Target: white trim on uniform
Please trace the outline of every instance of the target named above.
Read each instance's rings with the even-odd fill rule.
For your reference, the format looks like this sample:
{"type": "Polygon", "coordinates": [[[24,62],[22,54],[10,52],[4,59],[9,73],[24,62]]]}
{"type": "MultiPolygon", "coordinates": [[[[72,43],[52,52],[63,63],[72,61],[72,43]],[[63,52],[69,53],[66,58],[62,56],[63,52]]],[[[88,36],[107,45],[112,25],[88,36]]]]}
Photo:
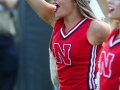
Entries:
{"type": "Polygon", "coordinates": [[[95,74],[94,76],[95,71],[96,63],[97,49],[97,45],[93,45],[92,49],[92,53],[91,51],[92,55],[90,61],[91,62],[89,76],[89,85],[90,89],[94,89],[92,88],[95,87],[95,79],[94,81],[95,74]]]}
{"type": "Polygon", "coordinates": [[[70,32],[65,35],[64,34],[62,28],[61,26],[60,32],[63,38],[65,38],[69,36],[71,34],[80,26],[88,19],[86,18],[84,19],[75,26],[70,32]]]}

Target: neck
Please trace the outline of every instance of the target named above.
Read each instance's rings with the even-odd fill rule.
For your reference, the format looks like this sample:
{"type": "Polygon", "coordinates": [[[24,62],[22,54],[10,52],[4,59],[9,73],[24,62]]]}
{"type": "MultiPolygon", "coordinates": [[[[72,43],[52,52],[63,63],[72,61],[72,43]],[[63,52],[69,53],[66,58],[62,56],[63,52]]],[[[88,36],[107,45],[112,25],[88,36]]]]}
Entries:
{"type": "Polygon", "coordinates": [[[116,39],[119,38],[120,38],[120,30],[119,28],[119,32],[117,36],[116,35],[116,39]]]}
{"type": "Polygon", "coordinates": [[[64,18],[64,22],[65,28],[64,27],[65,32],[67,32],[74,26],[82,19],[83,19],[83,16],[79,15],[81,14],[78,14],[74,15],[70,15],[64,18]]]}
{"type": "Polygon", "coordinates": [[[118,37],[120,37],[120,22],[118,26],[119,33],[118,37]]]}
{"type": "Polygon", "coordinates": [[[117,26],[116,27],[119,31],[118,36],[117,34],[116,38],[120,38],[120,22],[118,23],[117,21],[117,26]]]}
{"type": "Polygon", "coordinates": [[[120,22],[117,20],[113,20],[112,25],[111,23],[112,29],[113,31],[115,28],[120,29],[120,22]]]}

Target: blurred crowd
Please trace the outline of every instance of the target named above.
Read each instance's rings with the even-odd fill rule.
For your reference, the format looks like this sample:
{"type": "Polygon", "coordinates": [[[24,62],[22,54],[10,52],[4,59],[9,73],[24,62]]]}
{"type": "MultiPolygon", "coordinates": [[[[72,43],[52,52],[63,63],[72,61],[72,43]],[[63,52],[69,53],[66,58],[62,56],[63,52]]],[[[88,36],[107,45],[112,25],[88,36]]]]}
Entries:
{"type": "Polygon", "coordinates": [[[18,5],[18,1],[16,0],[0,0],[0,90],[13,90],[13,89],[16,79],[18,71],[18,60],[19,56],[18,55],[18,51],[16,46],[18,41],[17,42],[16,36],[17,38],[16,34],[17,36],[16,32],[17,34],[16,28],[17,30],[16,23],[16,13],[18,5]]]}
{"type": "MultiPolygon", "coordinates": [[[[26,64],[25,57],[24,59],[20,56],[24,56],[23,54],[23,53],[25,54],[24,48],[26,48],[26,47],[22,46],[27,42],[22,43],[20,42],[21,40],[19,39],[23,38],[20,32],[21,25],[19,24],[23,22],[20,22],[20,17],[19,12],[20,12],[21,16],[23,15],[22,12],[19,11],[23,6],[25,7],[23,3],[24,1],[25,5],[27,5],[26,1],[20,0],[22,1],[14,0],[0,0],[0,90],[29,90],[31,89],[27,89],[26,86],[30,84],[26,84],[27,80],[23,79],[27,77],[31,80],[36,77],[28,77],[28,75],[23,72],[31,70],[30,69],[29,67],[26,66],[26,64]],[[20,65],[24,63],[25,64],[24,66],[22,65],[20,65]],[[23,50],[23,52],[21,52],[21,50],[22,48],[23,50]],[[25,66],[26,68],[21,68],[25,66]],[[25,75],[22,77],[23,73],[25,75]],[[21,64],[22,59],[23,61],[21,64]],[[23,48],[21,46],[25,47],[23,48]],[[27,68],[29,68],[29,69],[25,69],[27,68]],[[24,85],[21,84],[25,83],[24,84],[24,85]],[[21,1],[21,6],[20,4],[21,1]]],[[[44,76],[44,74],[39,70],[41,69],[37,68],[35,72],[30,74],[34,74],[37,73],[37,69],[40,71],[41,76],[44,76]]],[[[36,54],[40,54],[38,53],[37,53],[40,48],[41,47],[37,47],[36,52],[33,53],[36,54]]],[[[30,58],[34,63],[38,64],[34,59],[30,58]]],[[[48,70],[44,73],[48,72],[49,74],[49,66],[47,65],[48,70]]],[[[32,87],[31,84],[28,88],[30,87],[32,90],[35,90],[31,88],[32,87]]],[[[47,53],[46,57],[48,58],[48,52],[44,52],[47,53]]],[[[32,82],[31,82],[33,86],[34,88],[34,82],[32,82]]],[[[36,89],[40,90],[42,89],[39,89],[40,85],[37,89],[35,86],[36,89]]],[[[49,60],[45,61],[45,62],[49,63],[49,60]]],[[[48,77],[49,78],[49,82],[50,80],[50,76],[45,76],[48,77]]],[[[36,21],[41,21],[40,18],[36,21]]],[[[37,17],[39,16],[34,16],[36,15],[36,13],[33,17],[37,17]]],[[[28,10],[33,10],[29,8],[31,7],[27,7],[30,9],[28,10]]],[[[50,82],[51,84],[50,88],[51,86],[52,88],[52,83],[50,82]]],[[[40,81],[43,82],[48,82],[46,81],[40,81]]],[[[39,26],[40,24],[38,23],[37,25],[39,26]]],[[[49,40],[46,42],[49,43],[49,40]]],[[[33,26],[33,28],[37,28],[35,27],[33,26]]],[[[49,89],[45,89],[43,90],[47,90],[49,89]]],[[[26,35],[23,36],[26,37],[26,35]]],[[[37,44],[36,42],[35,46],[37,44]]],[[[29,71],[31,72],[33,70],[29,71]]],[[[39,82],[35,81],[37,83],[39,82]]],[[[39,56],[38,59],[40,58],[39,56]]],[[[32,34],[34,34],[33,32],[32,34]]],[[[33,43],[32,41],[31,43],[33,43]]],[[[46,45],[48,45],[47,43],[46,45]]],[[[31,50],[30,52],[32,52],[31,50]]],[[[31,56],[30,54],[29,56],[31,56]]],[[[39,66],[41,65],[37,65],[39,66]]],[[[46,86],[45,88],[47,88],[46,86]]],[[[37,36],[37,33],[36,34],[37,36]]],[[[49,35],[50,37],[50,34],[49,35]]],[[[32,40],[32,37],[31,38],[32,40]]],[[[29,53],[29,50],[28,51],[29,53]]]]}

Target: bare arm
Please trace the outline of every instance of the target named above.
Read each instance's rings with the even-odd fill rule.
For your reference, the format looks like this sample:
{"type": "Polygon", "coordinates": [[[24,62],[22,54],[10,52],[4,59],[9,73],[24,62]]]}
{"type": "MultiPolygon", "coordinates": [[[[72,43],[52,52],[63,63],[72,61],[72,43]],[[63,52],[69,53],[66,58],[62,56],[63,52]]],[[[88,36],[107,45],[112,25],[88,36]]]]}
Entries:
{"type": "Polygon", "coordinates": [[[110,23],[112,28],[113,29],[117,27],[119,27],[118,24],[118,22],[117,21],[113,21],[108,18],[108,5],[107,0],[97,0],[98,3],[103,13],[107,19],[110,23]]]}
{"type": "Polygon", "coordinates": [[[110,25],[102,21],[94,20],[91,22],[91,23],[90,27],[88,31],[88,36],[87,34],[89,42],[93,45],[95,45],[98,44],[96,45],[101,44],[106,41],[107,38],[111,31],[111,29],[110,25]]]}
{"type": "MultiPolygon", "coordinates": [[[[95,26],[98,26],[96,27],[97,30],[96,30],[96,34],[98,35],[96,38],[98,38],[98,40],[101,43],[105,42],[110,33],[111,33],[111,28],[110,25],[102,21],[98,21],[94,23],[99,24],[95,26]],[[97,23],[98,22],[98,23],[97,23]]],[[[95,25],[95,24],[94,24],[95,25]]]]}
{"type": "Polygon", "coordinates": [[[54,5],[50,4],[44,0],[26,0],[28,3],[33,9],[42,19],[53,27],[55,23],[55,22],[52,18],[54,9],[56,8],[54,5]]]}
{"type": "Polygon", "coordinates": [[[111,25],[112,21],[108,18],[108,7],[107,0],[97,0],[98,3],[103,13],[107,19],[110,23],[111,25]]]}

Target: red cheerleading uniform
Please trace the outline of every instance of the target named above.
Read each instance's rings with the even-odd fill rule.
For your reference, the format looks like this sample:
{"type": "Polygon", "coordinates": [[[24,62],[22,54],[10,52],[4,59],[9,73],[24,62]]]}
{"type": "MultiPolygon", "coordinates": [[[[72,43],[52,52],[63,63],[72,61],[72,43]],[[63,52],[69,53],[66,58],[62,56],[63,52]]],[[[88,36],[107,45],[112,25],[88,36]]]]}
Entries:
{"type": "Polygon", "coordinates": [[[99,70],[100,76],[100,90],[120,90],[120,38],[116,39],[115,38],[118,33],[119,35],[119,30],[115,29],[115,31],[114,29],[108,38],[102,51],[101,50],[100,59],[100,66],[99,70]]]}
{"type": "Polygon", "coordinates": [[[54,27],[54,30],[52,38],[52,50],[53,54],[56,59],[57,68],[59,81],[60,83],[60,90],[87,90],[94,89],[95,87],[95,83],[94,79],[95,77],[96,61],[98,54],[101,49],[102,45],[91,45],[88,40],[87,37],[87,31],[90,25],[91,21],[90,19],[85,18],[81,20],[70,30],[66,34],[64,31],[64,21],[63,19],[59,19],[56,23],[54,27]]]}

